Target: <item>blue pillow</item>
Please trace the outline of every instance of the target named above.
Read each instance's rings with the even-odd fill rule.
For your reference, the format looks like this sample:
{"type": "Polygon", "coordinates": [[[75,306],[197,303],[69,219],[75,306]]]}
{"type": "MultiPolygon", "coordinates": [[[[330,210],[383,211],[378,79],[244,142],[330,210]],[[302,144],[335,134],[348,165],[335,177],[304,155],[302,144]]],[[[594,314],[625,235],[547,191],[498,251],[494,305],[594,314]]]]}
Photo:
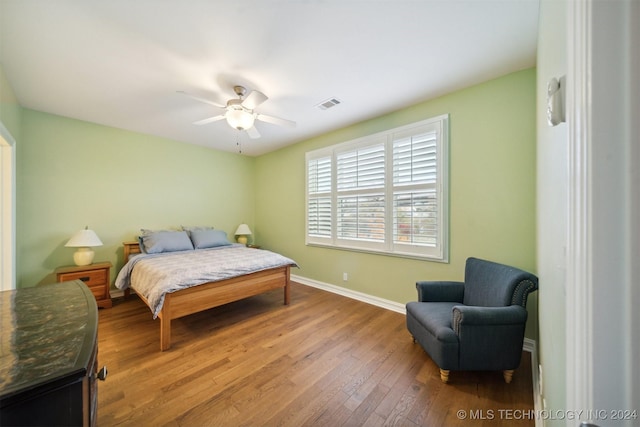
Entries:
{"type": "Polygon", "coordinates": [[[185,231],[154,231],[143,230],[143,233],[141,237],[145,252],[151,254],[155,253],[179,251],[190,250],[194,249],[193,245],[189,237],[185,231]]]}
{"type": "Polygon", "coordinates": [[[231,245],[227,238],[227,236],[225,232],[221,230],[215,230],[211,229],[207,230],[199,230],[191,229],[190,234],[191,240],[195,249],[200,249],[231,245]]]}

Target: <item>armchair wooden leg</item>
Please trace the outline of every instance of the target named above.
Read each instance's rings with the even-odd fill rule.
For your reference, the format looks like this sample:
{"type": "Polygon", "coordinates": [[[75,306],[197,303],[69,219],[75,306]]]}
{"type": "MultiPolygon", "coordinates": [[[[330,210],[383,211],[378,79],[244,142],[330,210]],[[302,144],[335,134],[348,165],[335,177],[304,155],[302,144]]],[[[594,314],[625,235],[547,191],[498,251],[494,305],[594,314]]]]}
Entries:
{"type": "Polygon", "coordinates": [[[514,372],[514,370],[504,370],[503,373],[504,379],[507,384],[511,382],[514,372]]]}
{"type": "Polygon", "coordinates": [[[446,384],[448,381],[450,372],[451,371],[447,370],[440,369],[440,377],[442,382],[446,384]]]}

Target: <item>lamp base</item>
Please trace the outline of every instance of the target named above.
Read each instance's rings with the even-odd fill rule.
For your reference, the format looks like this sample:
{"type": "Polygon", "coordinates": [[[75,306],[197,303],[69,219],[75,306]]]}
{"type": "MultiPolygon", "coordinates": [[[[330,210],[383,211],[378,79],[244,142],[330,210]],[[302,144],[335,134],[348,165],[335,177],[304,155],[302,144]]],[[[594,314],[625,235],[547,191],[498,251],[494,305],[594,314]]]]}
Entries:
{"type": "Polygon", "coordinates": [[[92,264],[94,258],[95,252],[91,248],[87,247],[79,247],[73,256],[74,261],[77,266],[83,266],[92,264]]]}
{"type": "Polygon", "coordinates": [[[245,235],[241,235],[237,237],[237,241],[238,243],[246,245],[248,241],[248,239],[245,235]]]}

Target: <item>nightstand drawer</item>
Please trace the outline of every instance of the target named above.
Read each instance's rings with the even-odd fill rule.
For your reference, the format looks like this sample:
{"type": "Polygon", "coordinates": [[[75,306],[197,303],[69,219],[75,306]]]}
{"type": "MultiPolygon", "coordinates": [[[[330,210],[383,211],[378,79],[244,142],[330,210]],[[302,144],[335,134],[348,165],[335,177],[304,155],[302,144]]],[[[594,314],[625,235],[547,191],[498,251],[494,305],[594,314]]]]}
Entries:
{"type": "Polygon", "coordinates": [[[58,281],[67,281],[80,280],[90,287],[93,285],[100,285],[104,284],[107,280],[107,271],[103,269],[102,270],[86,271],[77,272],[61,273],[58,274],[58,281]]]}
{"type": "Polygon", "coordinates": [[[105,308],[111,307],[112,303],[109,292],[110,288],[110,270],[113,265],[109,262],[100,262],[84,266],[67,266],[57,268],[55,272],[58,282],[63,282],[77,280],[83,281],[91,291],[95,297],[98,307],[105,308]]]}
{"type": "Polygon", "coordinates": [[[95,286],[93,286],[89,285],[88,287],[96,299],[96,301],[100,301],[106,299],[104,298],[109,298],[110,300],[110,295],[107,293],[108,291],[107,287],[103,285],[95,286]]]}

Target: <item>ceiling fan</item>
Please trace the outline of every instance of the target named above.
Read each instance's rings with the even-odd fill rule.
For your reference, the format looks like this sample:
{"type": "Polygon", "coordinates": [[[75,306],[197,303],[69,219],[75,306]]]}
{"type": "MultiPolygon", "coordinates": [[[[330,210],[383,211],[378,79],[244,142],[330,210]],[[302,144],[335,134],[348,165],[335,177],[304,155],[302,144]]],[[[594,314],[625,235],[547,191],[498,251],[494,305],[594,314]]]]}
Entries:
{"type": "Polygon", "coordinates": [[[224,119],[226,119],[228,124],[233,128],[241,131],[245,130],[251,139],[260,138],[260,134],[254,125],[255,120],[288,127],[295,127],[296,123],[292,121],[255,112],[255,109],[269,98],[261,92],[254,90],[249,93],[245,98],[247,91],[245,87],[237,85],[233,89],[239,99],[229,99],[225,106],[216,103],[206,99],[191,95],[182,91],[177,91],[201,102],[226,110],[223,114],[218,115],[200,120],[192,123],[196,125],[203,125],[224,119]]]}

